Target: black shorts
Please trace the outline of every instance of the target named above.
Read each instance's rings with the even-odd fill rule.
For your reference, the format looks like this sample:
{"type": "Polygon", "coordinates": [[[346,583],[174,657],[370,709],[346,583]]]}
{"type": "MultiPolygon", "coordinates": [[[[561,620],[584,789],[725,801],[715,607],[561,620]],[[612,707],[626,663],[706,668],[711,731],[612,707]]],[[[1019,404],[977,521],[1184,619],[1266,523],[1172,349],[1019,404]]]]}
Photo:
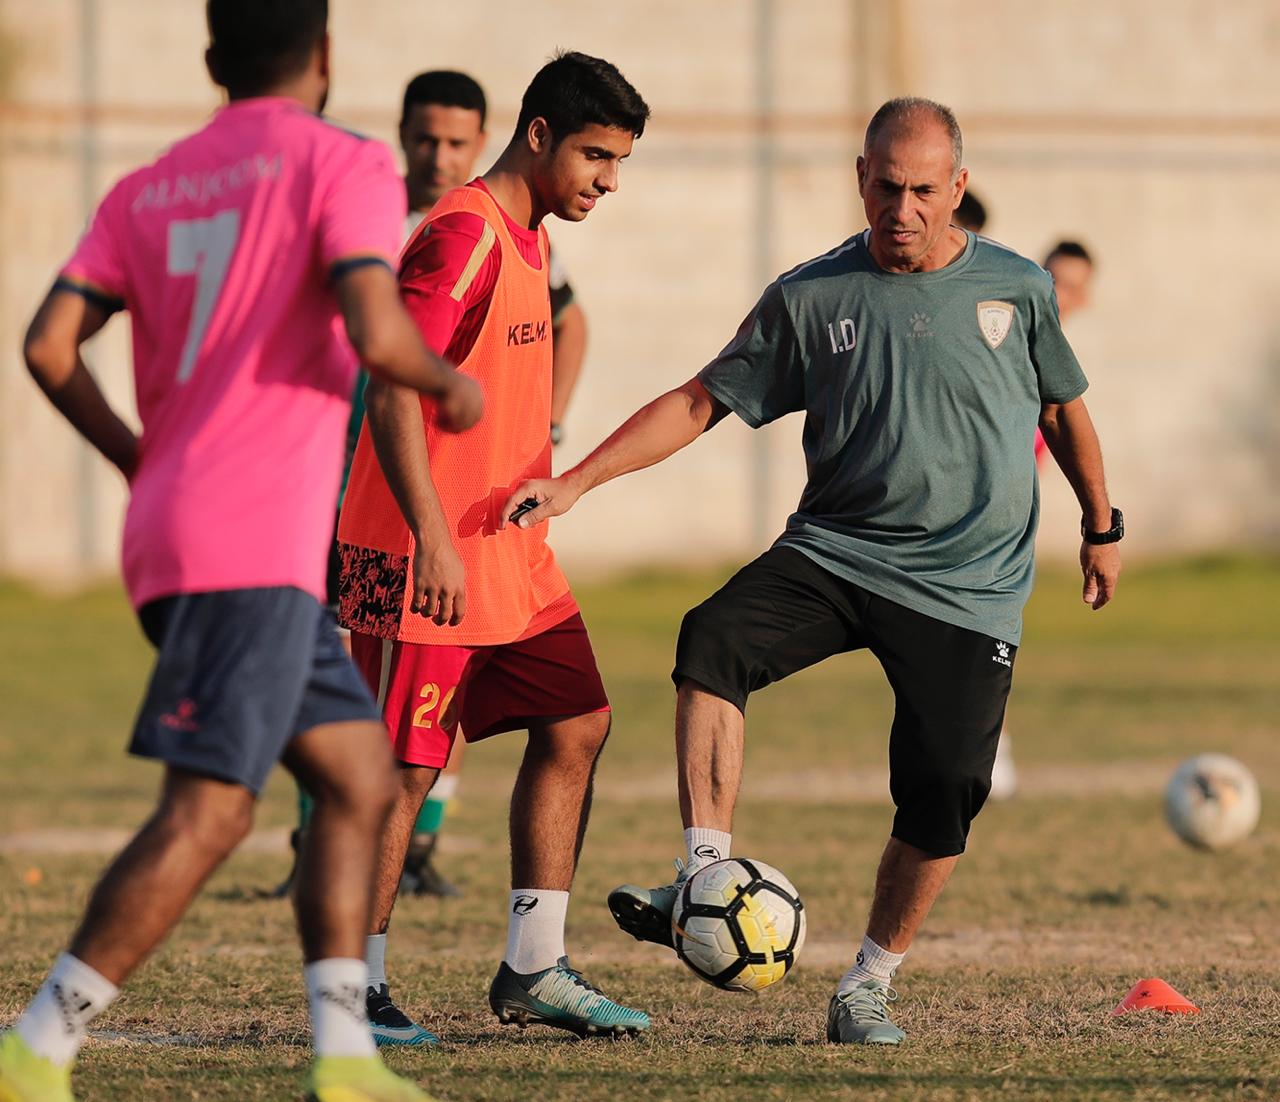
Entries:
{"type": "Polygon", "coordinates": [[[382,723],[376,704],[339,640],[333,618],[312,595],[292,587],[266,587],[177,595],[150,602],[138,612],[144,630],[159,653],[134,730],[129,752],[180,768],[241,785],[258,794],[290,740],[320,725],[358,720],[382,723]]]}
{"type": "Polygon", "coordinates": [[[971,822],[987,798],[1017,647],[980,633],[943,622],[876,595],[825,570],[797,549],[776,546],[738,572],[724,587],[684,617],[673,676],[677,685],[689,679],[744,711],[750,693],[833,655],[866,647],[880,662],[895,694],[896,710],[890,736],[890,791],[896,807],[893,836],[938,857],[963,853],[971,822]]]}

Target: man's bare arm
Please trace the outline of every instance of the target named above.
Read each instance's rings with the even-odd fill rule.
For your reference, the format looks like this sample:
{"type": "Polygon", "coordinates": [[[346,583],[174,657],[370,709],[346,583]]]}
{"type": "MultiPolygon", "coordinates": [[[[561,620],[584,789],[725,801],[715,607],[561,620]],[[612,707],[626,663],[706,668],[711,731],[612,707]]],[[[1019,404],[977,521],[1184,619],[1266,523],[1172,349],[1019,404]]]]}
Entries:
{"type": "Polygon", "coordinates": [[[411,611],[432,618],[436,623],[456,626],[466,616],[465,571],[451,539],[445,514],[431,476],[421,401],[416,391],[371,377],[366,388],[366,408],[371,437],[378,462],[415,542],[411,611]]]}
{"type": "MultiPolygon", "coordinates": [[[[1103,532],[1111,528],[1111,506],[1106,487],[1102,456],[1098,439],[1083,399],[1079,398],[1064,404],[1047,404],[1042,408],[1040,427],[1048,447],[1073,489],[1081,506],[1084,524],[1090,531],[1103,532]]],[[[1121,567],[1118,544],[1096,545],[1082,542],[1080,556],[1084,580],[1083,599],[1095,609],[1099,609],[1113,597],[1121,567]]]]}
{"type": "Polygon", "coordinates": [[[658,397],[639,410],[579,464],[559,478],[527,481],[517,488],[502,511],[500,524],[504,527],[512,511],[529,497],[540,504],[522,516],[517,523],[522,527],[528,527],[567,511],[583,493],[613,478],[654,465],[686,446],[720,421],[729,410],[708,392],[698,379],[694,379],[658,397]]]}
{"type": "Polygon", "coordinates": [[[585,315],[580,305],[574,300],[565,307],[553,328],[553,354],[551,424],[558,425],[563,421],[584,361],[587,342],[587,328],[585,315]]]}
{"type": "Polygon", "coordinates": [[[449,363],[426,348],[418,330],[402,303],[395,275],[380,263],[354,268],[337,279],[336,289],[349,341],[370,374],[386,382],[410,388],[435,400],[439,406],[438,424],[447,431],[461,432],[479,420],[482,410],[481,390],[472,378],[457,373],[449,363]]]}
{"type": "Polygon", "coordinates": [[[135,433],[113,410],[81,357],[80,346],[101,329],[110,316],[107,312],[73,291],[56,288],[49,293],[33,318],[24,342],[24,357],[30,373],[52,403],[83,437],[129,479],[137,467],[139,442],[135,433]]]}

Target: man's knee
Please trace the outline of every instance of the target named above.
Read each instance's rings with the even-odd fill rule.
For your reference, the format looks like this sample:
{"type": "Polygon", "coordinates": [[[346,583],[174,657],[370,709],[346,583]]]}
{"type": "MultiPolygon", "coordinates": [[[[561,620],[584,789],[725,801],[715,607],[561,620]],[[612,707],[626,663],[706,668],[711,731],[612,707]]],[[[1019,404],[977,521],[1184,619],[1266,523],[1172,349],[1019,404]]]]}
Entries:
{"type": "Polygon", "coordinates": [[[184,839],[214,858],[224,858],[245,839],[252,828],[254,815],[254,799],[248,791],[237,786],[220,784],[215,787],[187,786],[167,792],[155,820],[156,825],[165,832],[184,839]]]}
{"type": "Polygon", "coordinates": [[[910,787],[891,785],[897,810],[892,831],[894,837],[936,857],[956,856],[964,852],[970,827],[985,802],[990,790],[990,772],[952,769],[915,774],[910,787]]]}
{"type": "Polygon", "coordinates": [[[361,725],[360,730],[353,732],[349,743],[342,754],[327,756],[322,765],[307,782],[309,790],[318,806],[323,805],[346,812],[368,814],[384,819],[397,798],[399,787],[393,759],[384,728],[377,724],[361,725]]]}

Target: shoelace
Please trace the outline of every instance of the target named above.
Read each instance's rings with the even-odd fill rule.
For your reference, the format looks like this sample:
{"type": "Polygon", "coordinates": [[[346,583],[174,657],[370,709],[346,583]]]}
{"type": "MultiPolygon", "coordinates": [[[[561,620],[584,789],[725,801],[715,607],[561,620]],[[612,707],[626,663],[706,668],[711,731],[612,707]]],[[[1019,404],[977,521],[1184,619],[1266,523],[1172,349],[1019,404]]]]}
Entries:
{"type": "Polygon", "coordinates": [[[558,971],[568,975],[574,984],[585,989],[590,992],[605,998],[602,991],[585,979],[581,972],[575,969],[567,963],[557,965],[558,971]]]}
{"type": "Polygon", "coordinates": [[[869,988],[861,986],[837,995],[838,1000],[853,1013],[865,1014],[880,1022],[888,1022],[888,1003],[897,1001],[898,995],[895,989],[886,985],[869,988]]]}

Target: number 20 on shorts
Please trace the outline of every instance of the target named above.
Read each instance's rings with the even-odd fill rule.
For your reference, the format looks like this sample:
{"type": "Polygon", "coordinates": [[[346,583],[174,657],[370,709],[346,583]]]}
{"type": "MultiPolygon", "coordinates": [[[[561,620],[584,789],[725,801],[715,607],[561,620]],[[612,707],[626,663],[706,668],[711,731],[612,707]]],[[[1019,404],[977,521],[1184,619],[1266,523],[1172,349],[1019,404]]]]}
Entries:
{"type": "Polygon", "coordinates": [[[443,726],[446,722],[448,710],[456,692],[456,686],[452,687],[441,697],[441,687],[432,681],[422,685],[417,694],[420,702],[413,715],[412,726],[416,728],[431,729],[437,721],[443,726]],[[429,718],[434,714],[436,719],[429,718]]]}

